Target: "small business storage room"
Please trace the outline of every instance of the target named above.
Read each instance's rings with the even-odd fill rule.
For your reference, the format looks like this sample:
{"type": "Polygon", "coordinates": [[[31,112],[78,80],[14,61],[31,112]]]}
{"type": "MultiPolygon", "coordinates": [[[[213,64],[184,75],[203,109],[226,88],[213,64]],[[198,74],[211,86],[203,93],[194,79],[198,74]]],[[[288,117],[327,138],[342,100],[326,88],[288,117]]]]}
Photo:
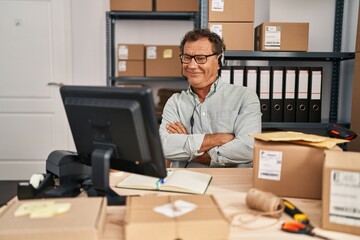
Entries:
{"type": "MultiPolygon", "coordinates": [[[[360,239],[360,136],[360,48],[360,13],[359,0],[110,0],[99,1],[78,0],[0,0],[0,235],[0,240],[25,239],[257,239],[360,239]],[[180,43],[185,34],[195,29],[208,29],[222,38],[226,46],[218,73],[228,87],[245,88],[258,97],[261,115],[261,133],[250,134],[252,158],[249,167],[187,167],[173,168],[164,154],[163,143],[159,129],[165,104],[172,95],[189,89],[189,83],[183,76],[183,64],[207,61],[214,55],[180,57],[180,43]]],[[[180,132],[185,139],[193,135],[194,113],[200,102],[195,107],[190,118],[191,130],[180,132]]]]}

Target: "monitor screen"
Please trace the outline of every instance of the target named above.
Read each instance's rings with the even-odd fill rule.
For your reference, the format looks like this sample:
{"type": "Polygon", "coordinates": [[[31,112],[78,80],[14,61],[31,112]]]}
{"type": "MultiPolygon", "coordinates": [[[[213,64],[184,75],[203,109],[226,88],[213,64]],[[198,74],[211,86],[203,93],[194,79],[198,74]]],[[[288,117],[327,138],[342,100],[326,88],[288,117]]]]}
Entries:
{"type": "Polygon", "coordinates": [[[110,191],[108,184],[108,172],[109,168],[135,173],[162,178],[166,177],[166,166],[158,131],[158,127],[152,93],[151,89],[146,87],[134,88],[98,87],[78,86],[62,86],[60,90],[71,131],[79,158],[82,163],[92,166],[92,181],[96,191],[105,192],[110,191]]]}

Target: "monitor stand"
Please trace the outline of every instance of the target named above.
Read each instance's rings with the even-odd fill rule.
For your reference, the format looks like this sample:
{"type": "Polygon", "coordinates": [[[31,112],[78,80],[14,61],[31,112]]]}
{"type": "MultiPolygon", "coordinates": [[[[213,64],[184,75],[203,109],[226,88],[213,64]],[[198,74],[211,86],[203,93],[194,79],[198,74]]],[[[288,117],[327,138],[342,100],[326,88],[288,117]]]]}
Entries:
{"type": "Polygon", "coordinates": [[[120,196],[110,188],[109,183],[110,160],[113,154],[113,149],[111,148],[106,149],[96,148],[92,153],[91,159],[92,163],[92,182],[89,188],[86,189],[87,193],[89,197],[96,196],[106,196],[107,198],[108,205],[125,205],[126,201],[126,196],[120,196]]]}

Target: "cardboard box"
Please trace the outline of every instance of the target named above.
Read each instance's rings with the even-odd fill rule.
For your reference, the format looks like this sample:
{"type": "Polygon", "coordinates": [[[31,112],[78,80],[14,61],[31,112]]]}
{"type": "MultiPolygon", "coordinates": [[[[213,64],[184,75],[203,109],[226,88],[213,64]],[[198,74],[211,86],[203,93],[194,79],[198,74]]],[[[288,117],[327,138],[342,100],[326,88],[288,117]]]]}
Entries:
{"type": "Polygon", "coordinates": [[[118,77],[144,77],[145,69],[145,64],[144,60],[121,60],[119,61],[118,62],[118,77]]]}
{"type": "Polygon", "coordinates": [[[154,196],[134,197],[127,198],[125,222],[125,239],[139,240],[143,240],[145,235],[147,240],[189,239],[206,240],[217,239],[228,239],[229,233],[230,225],[214,198],[210,195],[176,195],[171,196],[164,196],[158,197],[154,196]],[[181,215],[180,213],[187,208],[190,211],[181,215]],[[168,216],[164,215],[167,211],[168,216]],[[192,206],[196,206],[193,210],[192,206]]]}
{"type": "Polygon", "coordinates": [[[110,0],[110,10],[113,11],[152,11],[153,9],[153,5],[152,0],[110,0]]]}
{"type": "Polygon", "coordinates": [[[142,44],[118,44],[118,53],[117,55],[119,60],[144,60],[145,58],[145,46],[142,44]]]}
{"type": "Polygon", "coordinates": [[[227,0],[221,1],[213,0],[209,0],[208,15],[208,22],[231,22],[235,21],[248,22],[254,22],[254,13],[255,5],[254,0],[227,0]]]}
{"type": "MultiPolygon", "coordinates": [[[[285,197],[307,198],[316,199],[321,199],[322,191],[322,172],[325,155],[323,148],[319,148],[282,142],[268,142],[259,140],[255,140],[254,147],[254,151],[253,168],[254,172],[253,177],[253,183],[254,187],[262,190],[271,192],[278,196],[285,197]]],[[[335,149],[340,151],[337,145],[335,149]]]]}
{"type": "Polygon", "coordinates": [[[0,213],[0,239],[13,240],[51,239],[54,240],[73,239],[82,240],[97,240],[101,239],[106,213],[106,198],[64,198],[60,199],[51,199],[15,201],[0,213]],[[15,217],[14,213],[22,203],[35,202],[39,202],[40,201],[55,201],[55,203],[71,203],[71,207],[68,212],[49,218],[45,218],[33,219],[28,216],[23,216],[15,217]]]}
{"type": "Polygon", "coordinates": [[[235,22],[231,23],[217,22],[209,22],[208,27],[211,31],[216,33],[223,38],[226,46],[226,50],[248,50],[252,51],[254,47],[253,44],[253,23],[245,23],[235,22]]]}
{"type": "Polygon", "coordinates": [[[254,47],[256,51],[307,51],[308,49],[309,23],[297,23],[275,22],[264,22],[255,28],[255,47],[254,47]]]}
{"type": "Polygon", "coordinates": [[[146,52],[145,75],[147,77],[181,77],[181,67],[180,56],[179,58],[180,53],[179,46],[168,45],[166,46],[157,46],[154,45],[150,46],[146,46],[146,52]]]}
{"type": "Polygon", "coordinates": [[[323,172],[322,211],[322,227],[325,229],[350,233],[360,235],[360,152],[342,152],[326,151],[325,156],[326,154],[323,172]]]}
{"type": "Polygon", "coordinates": [[[161,12],[198,12],[199,10],[199,0],[156,0],[156,11],[161,12]]]}
{"type": "MultiPolygon", "coordinates": [[[[355,53],[354,70],[354,75],[352,84],[352,92],[351,117],[350,122],[351,130],[355,132],[359,135],[360,133],[360,113],[359,109],[360,101],[360,94],[358,94],[360,91],[360,52],[355,53]]],[[[349,142],[348,145],[348,150],[360,152],[360,137],[357,137],[349,142]]]]}

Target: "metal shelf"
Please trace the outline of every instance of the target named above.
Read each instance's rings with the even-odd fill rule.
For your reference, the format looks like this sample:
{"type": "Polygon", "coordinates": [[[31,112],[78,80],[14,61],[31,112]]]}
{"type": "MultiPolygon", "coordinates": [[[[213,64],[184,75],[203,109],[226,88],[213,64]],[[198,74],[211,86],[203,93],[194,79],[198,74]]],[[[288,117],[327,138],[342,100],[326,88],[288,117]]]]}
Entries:
{"type": "Polygon", "coordinates": [[[180,81],[184,82],[186,80],[182,77],[113,77],[112,79],[111,77],[112,86],[114,86],[117,82],[121,84],[146,84],[146,82],[160,82],[164,81],[169,82],[174,81],[172,82],[178,81],[180,81]]]}
{"type": "Polygon", "coordinates": [[[109,17],[113,19],[132,20],[193,20],[197,18],[198,17],[198,13],[192,12],[126,12],[116,11],[113,11],[109,12],[109,17]]]}
{"type": "Polygon", "coordinates": [[[292,61],[333,61],[340,60],[338,61],[346,60],[350,60],[355,58],[355,52],[272,52],[250,51],[225,51],[224,58],[225,56],[225,60],[261,60],[292,61]]]}

